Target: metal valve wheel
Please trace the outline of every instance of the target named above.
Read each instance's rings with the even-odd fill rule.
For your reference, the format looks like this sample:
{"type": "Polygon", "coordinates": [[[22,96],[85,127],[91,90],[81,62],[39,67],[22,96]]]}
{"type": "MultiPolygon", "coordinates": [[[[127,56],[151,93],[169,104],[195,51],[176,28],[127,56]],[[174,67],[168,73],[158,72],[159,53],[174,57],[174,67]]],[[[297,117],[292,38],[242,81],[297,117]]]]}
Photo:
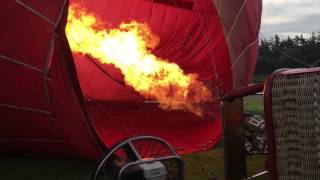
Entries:
{"type": "Polygon", "coordinates": [[[119,143],[113,148],[106,155],[99,164],[97,168],[93,174],[91,180],[102,179],[115,179],[122,180],[133,179],[142,180],[146,179],[150,180],[154,179],[165,180],[180,180],[184,179],[184,167],[182,159],[178,155],[169,143],[162,139],[156,137],[150,136],[137,136],[125,140],[119,143]]]}

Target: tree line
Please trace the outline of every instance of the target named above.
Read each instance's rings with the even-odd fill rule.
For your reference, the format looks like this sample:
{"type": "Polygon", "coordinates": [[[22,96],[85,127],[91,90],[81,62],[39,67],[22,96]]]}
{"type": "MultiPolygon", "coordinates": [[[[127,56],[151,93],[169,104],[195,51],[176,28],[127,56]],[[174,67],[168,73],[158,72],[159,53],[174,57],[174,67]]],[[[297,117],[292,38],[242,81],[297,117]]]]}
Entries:
{"type": "Polygon", "coordinates": [[[320,66],[320,32],[316,33],[313,32],[310,37],[304,37],[303,35],[292,37],[288,36],[286,39],[281,39],[277,34],[273,37],[269,39],[261,39],[260,44],[259,54],[257,62],[255,74],[269,74],[278,69],[285,68],[294,68],[313,67],[320,66]]]}

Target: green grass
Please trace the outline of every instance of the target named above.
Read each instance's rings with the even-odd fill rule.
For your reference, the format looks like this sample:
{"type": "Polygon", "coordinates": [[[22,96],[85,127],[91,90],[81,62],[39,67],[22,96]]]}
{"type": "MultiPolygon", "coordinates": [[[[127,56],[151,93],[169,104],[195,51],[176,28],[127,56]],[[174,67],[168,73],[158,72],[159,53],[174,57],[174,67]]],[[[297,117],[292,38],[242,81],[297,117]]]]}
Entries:
{"type": "MultiPolygon", "coordinates": [[[[182,157],[185,163],[186,180],[205,180],[224,179],[224,169],[223,152],[223,148],[217,148],[207,152],[200,153],[196,153],[191,155],[187,155],[182,157]]],[[[266,157],[263,155],[256,155],[247,157],[247,167],[248,175],[251,176],[255,174],[259,173],[265,170],[265,161],[266,157]]],[[[258,179],[267,180],[269,176],[264,176],[258,179]]]]}
{"type": "Polygon", "coordinates": [[[263,96],[261,95],[254,95],[252,96],[251,96],[244,98],[244,103],[245,111],[248,112],[249,112],[261,115],[263,117],[264,112],[263,107],[263,96]]]}
{"type": "Polygon", "coordinates": [[[217,148],[215,149],[207,152],[197,153],[189,155],[186,155],[182,157],[185,163],[186,180],[212,180],[216,178],[220,179],[224,179],[224,168],[223,153],[223,149],[221,148],[217,148]]]}
{"type": "MultiPolygon", "coordinates": [[[[96,165],[95,163],[87,161],[77,160],[59,160],[37,159],[28,158],[8,157],[0,157],[0,180],[88,180],[96,165]]],[[[205,180],[224,179],[223,150],[221,146],[220,146],[210,151],[182,156],[185,163],[185,172],[186,180],[205,180]]],[[[251,175],[258,173],[264,170],[265,156],[260,155],[256,155],[247,158],[248,174],[251,175]]],[[[247,111],[263,115],[262,99],[258,96],[252,96],[244,99],[245,109],[247,111]]],[[[268,179],[266,176],[258,179],[268,179]]]]}

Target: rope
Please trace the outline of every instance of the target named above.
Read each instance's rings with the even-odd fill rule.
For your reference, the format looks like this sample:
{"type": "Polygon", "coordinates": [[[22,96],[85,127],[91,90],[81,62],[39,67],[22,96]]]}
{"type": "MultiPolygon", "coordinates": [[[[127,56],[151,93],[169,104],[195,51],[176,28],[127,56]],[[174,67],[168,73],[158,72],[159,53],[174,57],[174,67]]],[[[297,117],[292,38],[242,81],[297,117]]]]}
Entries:
{"type": "Polygon", "coordinates": [[[251,48],[255,43],[256,45],[256,43],[259,39],[258,35],[257,38],[244,49],[232,64],[231,70],[232,68],[232,71],[235,67],[235,66],[239,61],[242,56],[246,53],[249,48],[251,48]]]}
{"type": "MultiPolygon", "coordinates": [[[[108,77],[112,80],[123,86],[125,86],[125,83],[119,80],[118,80],[112,76],[106,71],[101,67],[99,65],[96,61],[97,60],[93,60],[89,55],[85,54],[84,56],[91,62],[101,71],[108,77]]],[[[82,50],[84,50],[78,42],[76,42],[70,35],[71,40],[75,42],[82,50]]]]}
{"type": "Polygon", "coordinates": [[[114,122],[119,125],[122,129],[126,130],[129,134],[134,134],[133,131],[128,128],[121,123],[112,115],[107,111],[106,111],[102,105],[97,101],[93,99],[89,99],[91,100],[98,105],[98,106],[102,111],[103,112],[114,122]]]}
{"type": "Polygon", "coordinates": [[[36,112],[50,115],[51,113],[47,111],[39,109],[37,109],[26,107],[18,106],[7,104],[0,104],[1,107],[16,109],[28,111],[36,112]]]}
{"type": "Polygon", "coordinates": [[[34,9],[26,4],[18,0],[15,0],[15,2],[19,4],[34,14],[38,16],[42,19],[49,23],[50,25],[55,26],[55,25],[54,21],[53,21],[39,12],[34,9]]]}
{"type": "Polygon", "coordinates": [[[237,23],[241,13],[242,13],[243,10],[247,2],[247,0],[245,0],[240,9],[239,10],[239,11],[232,26],[231,27],[230,31],[227,37],[227,41],[229,41],[231,36],[231,34],[232,34],[236,24],[237,23]]]}
{"type": "Polygon", "coordinates": [[[39,72],[43,73],[44,72],[40,69],[34,66],[23,62],[9,57],[5,56],[1,54],[0,55],[0,59],[6,60],[8,61],[16,64],[19,65],[26,67],[39,72]]]}

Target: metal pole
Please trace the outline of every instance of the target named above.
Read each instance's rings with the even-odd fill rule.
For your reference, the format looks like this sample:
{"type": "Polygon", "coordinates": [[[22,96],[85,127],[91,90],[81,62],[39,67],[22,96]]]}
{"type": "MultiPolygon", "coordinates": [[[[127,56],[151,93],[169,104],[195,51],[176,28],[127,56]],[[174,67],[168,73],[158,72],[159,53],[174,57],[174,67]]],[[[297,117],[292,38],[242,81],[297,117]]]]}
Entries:
{"type": "Polygon", "coordinates": [[[225,176],[226,180],[239,180],[247,178],[246,161],[245,141],[244,132],[244,119],[243,98],[237,98],[235,99],[227,99],[223,100],[222,105],[223,125],[224,147],[224,156],[225,176]]]}

